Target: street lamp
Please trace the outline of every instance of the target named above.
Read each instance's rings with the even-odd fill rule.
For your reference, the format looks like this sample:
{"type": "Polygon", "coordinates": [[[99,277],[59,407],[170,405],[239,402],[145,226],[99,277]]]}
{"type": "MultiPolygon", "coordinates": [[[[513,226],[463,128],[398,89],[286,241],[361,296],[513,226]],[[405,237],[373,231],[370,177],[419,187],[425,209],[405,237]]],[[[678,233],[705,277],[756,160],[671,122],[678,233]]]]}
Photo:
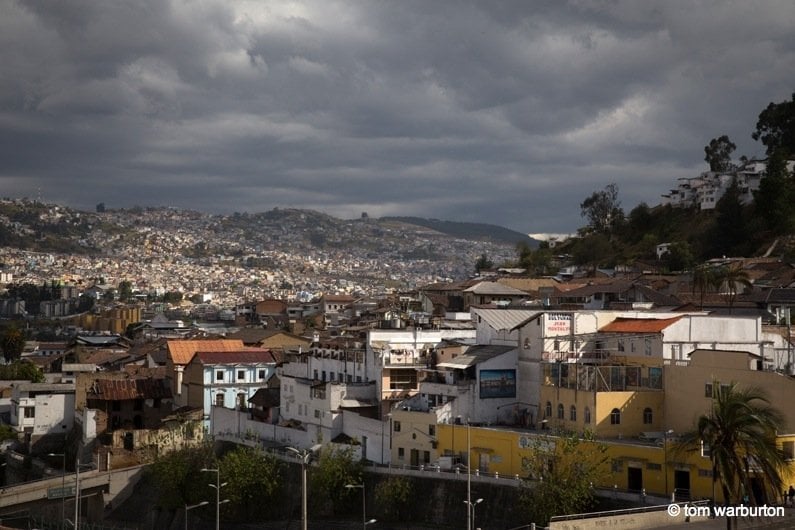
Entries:
{"type": "Polygon", "coordinates": [[[75,473],[76,471],[75,486],[75,498],[74,521],[74,527],[75,529],[79,528],[79,519],[80,497],[80,482],[79,471],[82,465],[87,467],[91,464],[81,464],[79,454],[76,458],[75,473]]]}
{"type": "Polygon", "coordinates": [[[306,467],[313,453],[309,450],[300,451],[293,447],[285,446],[286,449],[298,456],[301,461],[302,475],[302,530],[308,530],[307,503],[307,469],[306,467]]]}
{"type": "Polygon", "coordinates": [[[483,498],[479,498],[473,502],[465,501],[463,502],[468,505],[468,512],[470,512],[468,515],[468,521],[471,514],[471,523],[474,528],[475,525],[475,510],[476,506],[484,500],[483,498]]]}
{"type": "Polygon", "coordinates": [[[365,488],[364,483],[361,484],[348,484],[344,486],[349,489],[360,488],[362,491],[362,508],[363,506],[362,515],[362,526],[363,530],[365,530],[367,525],[377,522],[375,518],[368,521],[366,518],[366,492],[365,488]]]}
{"type": "Polygon", "coordinates": [[[62,512],[61,527],[65,526],[65,502],[66,494],[65,485],[66,467],[65,469],[66,453],[48,453],[48,456],[52,457],[56,457],[58,456],[62,457],[62,486],[61,490],[62,506],[62,512]]]}
{"type": "MultiPolygon", "coordinates": [[[[671,428],[663,433],[663,438],[664,460],[664,467],[663,467],[665,479],[665,496],[667,499],[668,493],[668,466],[667,453],[668,439],[669,435],[673,434],[674,432],[671,428]]],[[[675,500],[675,493],[674,498],[675,500]]]]}
{"type": "Polygon", "coordinates": [[[209,468],[202,468],[201,471],[204,472],[212,472],[216,474],[216,484],[209,484],[209,486],[216,489],[216,524],[215,526],[216,530],[219,530],[220,524],[220,504],[227,502],[229,502],[228,500],[220,501],[220,491],[223,486],[227,485],[227,482],[221,483],[220,480],[220,472],[218,468],[213,469],[209,468]]]}
{"type": "Polygon", "coordinates": [[[188,530],[188,511],[199,507],[204,506],[209,504],[209,501],[203,501],[199,503],[194,505],[185,505],[185,530],[188,530]]]}
{"type": "Polygon", "coordinates": [[[467,497],[466,502],[468,506],[467,513],[467,530],[472,530],[472,511],[468,508],[472,506],[471,497],[471,449],[470,426],[469,418],[467,418],[467,497]]]}

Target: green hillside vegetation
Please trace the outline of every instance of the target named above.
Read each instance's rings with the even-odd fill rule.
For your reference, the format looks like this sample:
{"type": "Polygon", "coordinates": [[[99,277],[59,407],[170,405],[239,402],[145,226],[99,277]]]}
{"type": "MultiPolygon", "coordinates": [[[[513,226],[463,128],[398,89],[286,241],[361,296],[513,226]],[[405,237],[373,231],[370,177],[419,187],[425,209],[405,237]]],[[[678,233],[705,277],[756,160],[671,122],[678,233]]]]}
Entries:
{"type": "Polygon", "coordinates": [[[394,221],[424,227],[453,237],[465,239],[484,239],[511,244],[525,243],[533,247],[539,243],[525,234],[499,226],[489,224],[461,222],[413,217],[399,217],[381,217],[380,221],[394,221]]]}
{"type": "MultiPolygon", "coordinates": [[[[578,236],[552,249],[543,243],[536,250],[520,243],[517,248],[517,265],[525,267],[534,275],[554,274],[563,256],[569,262],[592,270],[644,262],[663,272],[690,270],[697,264],[713,258],[771,255],[787,260],[795,259],[795,177],[786,164],[795,157],[795,93],[790,101],[769,104],[760,114],[752,138],[766,146],[767,170],[750,204],[742,204],[739,184],[735,179],[712,211],[668,206],[650,207],[643,202],[626,214],[621,206],[617,184],[611,184],[585,198],[580,206],[582,216],[588,223],[578,231],[578,236]],[[656,246],[670,244],[669,253],[657,261],[656,246]]],[[[706,161],[711,171],[729,174],[738,167],[730,158],[736,146],[724,135],[714,139],[704,148],[706,161]]],[[[743,155],[739,162],[748,161],[743,155]]]]}

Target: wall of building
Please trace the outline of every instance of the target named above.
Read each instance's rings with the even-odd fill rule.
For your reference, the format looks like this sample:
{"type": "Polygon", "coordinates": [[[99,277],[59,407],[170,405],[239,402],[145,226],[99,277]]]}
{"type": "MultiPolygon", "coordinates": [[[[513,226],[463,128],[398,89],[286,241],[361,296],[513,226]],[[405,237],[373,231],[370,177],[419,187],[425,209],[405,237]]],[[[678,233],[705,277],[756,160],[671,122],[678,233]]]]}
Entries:
{"type": "Polygon", "coordinates": [[[795,392],[795,380],[782,374],[775,372],[750,370],[747,366],[748,355],[738,352],[706,352],[698,352],[688,365],[665,365],[663,378],[666,397],[664,409],[665,428],[681,432],[692,429],[700,415],[708,413],[711,407],[711,398],[706,396],[705,386],[714,382],[727,383],[735,382],[741,386],[754,386],[764,390],[769,400],[778,408],[785,418],[785,427],[781,434],[795,434],[795,408],[789,405],[795,392]]]}

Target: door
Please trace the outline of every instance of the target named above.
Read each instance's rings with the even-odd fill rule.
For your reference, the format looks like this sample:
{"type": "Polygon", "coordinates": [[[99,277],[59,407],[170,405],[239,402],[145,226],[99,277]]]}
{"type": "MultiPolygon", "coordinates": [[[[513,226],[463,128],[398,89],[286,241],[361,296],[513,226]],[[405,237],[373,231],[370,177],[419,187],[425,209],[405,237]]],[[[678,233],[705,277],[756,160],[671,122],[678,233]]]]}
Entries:
{"type": "Polygon", "coordinates": [[[643,487],[642,468],[632,467],[627,467],[627,485],[628,490],[633,491],[641,491],[643,487]]]}
{"type": "Polygon", "coordinates": [[[676,501],[681,499],[686,500],[690,498],[690,472],[687,470],[675,470],[674,475],[674,492],[676,496],[676,501]]]}
{"type": "Polygon", "coordinates": [[[420,462],[419,461],[419,451],[416,449],[411,449],[410,452],[410,466],[415,467],[419,467],[420,462]]]}

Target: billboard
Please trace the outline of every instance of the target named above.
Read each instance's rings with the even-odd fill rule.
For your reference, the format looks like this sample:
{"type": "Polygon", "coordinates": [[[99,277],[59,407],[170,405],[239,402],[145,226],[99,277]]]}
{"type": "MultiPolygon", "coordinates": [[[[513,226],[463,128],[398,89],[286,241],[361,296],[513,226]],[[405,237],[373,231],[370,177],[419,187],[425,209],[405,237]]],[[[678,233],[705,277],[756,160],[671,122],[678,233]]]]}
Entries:
{"type": "Polygon", "coordinates": [[[503,370],[481,370],[479,375],[480,395],[480,399],[495,398],[516,398],[516,369],[505,369],[503,370]]]}

